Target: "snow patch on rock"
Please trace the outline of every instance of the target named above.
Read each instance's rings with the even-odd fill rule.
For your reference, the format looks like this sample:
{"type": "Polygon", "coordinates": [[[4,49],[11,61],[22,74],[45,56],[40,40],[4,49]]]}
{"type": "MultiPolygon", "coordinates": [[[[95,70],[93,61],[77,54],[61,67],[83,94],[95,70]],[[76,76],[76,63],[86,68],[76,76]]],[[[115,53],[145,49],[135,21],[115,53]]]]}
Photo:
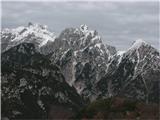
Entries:
{"type": "Polygon", "coordinates": [[[147,45],[147,43],[143,40],[142,39],[138,39],[138,41],[137,39],[129,49],[130,50],[138,49],[139,47],[143,45],[147,45]]]}

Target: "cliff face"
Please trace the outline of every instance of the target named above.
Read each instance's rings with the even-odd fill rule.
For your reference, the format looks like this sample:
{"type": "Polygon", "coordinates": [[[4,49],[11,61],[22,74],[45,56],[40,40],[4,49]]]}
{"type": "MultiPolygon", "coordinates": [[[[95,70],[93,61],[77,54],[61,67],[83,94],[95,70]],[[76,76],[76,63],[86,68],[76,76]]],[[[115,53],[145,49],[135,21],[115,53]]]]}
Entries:
{"type": "Polygon", "coordinates": [[[101,38],[96,30],[90,30],[86,25],[82,25],[78,28],[67,28],[61,32],[61,34],[57,37],[52,33],[48,31],[46,26],[30,23],[27,27],[19,27],[15,29],[6,29],[1,32],[2,44],[2,106],[6,106],[6,109],[2,109],[4,116],[7,115],[11,118],[19,117],[20,118],[25,118],[26,116],[44,118],[48,113],[48,111],[56,111],[58,105],[61,109],[58,109],[63,112],[66,116],[77,110],[86,103],[91,102],[100,98],[108,98],[116,96],[121,96],[146,102],[147,103],[159,102],[160,58],[159,52],[149,44],[142,40],[136,40],[128,50],[122,52],[116,51],[115,47],[104,44],[101,38]],[[33,116],[36,110],[37,115],[33,116]],[[64,111],[62,110],[62,106],[64,106],[64,111]],[[11,111],[7,109],[11,107],[11,111]],[[64,112],[66,111],[71,111],[68,113],[64,112]],[[52,105],[52,107],[48,106],[52,105]]]}
{"type": "Polygon", "coordinates": [[[2,54],[2,107],[5,109],[2,109],[2,116],[7,116],[10,118],[20,119],[27,118],[46,118],[49,111],[51,105],[63,105],[67,108],[73,111],[77,110],[83,106],[83,99],[79,95],[74,88],[69,86],[66,82],[65,79],[58,66],[51,64],[51,61],[45,56],[36,51],[35,46],[31,43],[22,43],[17,46],[13,47],[7,51],[2,54]]]}

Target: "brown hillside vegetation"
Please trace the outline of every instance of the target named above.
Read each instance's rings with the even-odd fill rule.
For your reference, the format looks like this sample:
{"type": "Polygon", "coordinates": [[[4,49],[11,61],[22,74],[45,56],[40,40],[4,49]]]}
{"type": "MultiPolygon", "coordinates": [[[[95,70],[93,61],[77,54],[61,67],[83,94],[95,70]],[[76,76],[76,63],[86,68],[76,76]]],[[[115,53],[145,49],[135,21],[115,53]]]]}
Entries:
{"type": "Polygon", "coordinates": [[[82,110],[80,112],[75,118],[81,119],[83,120],[90,119],[111,120],[132,120],[158,120],[159,118],[159,105],[157,104],[151,103],[153,104],[147,104],[142,102],[131,100],[125,98],[119,97],[113,97],[115,98],[101,99],[97,100],[93,102],[87,106],[82,110]]]}

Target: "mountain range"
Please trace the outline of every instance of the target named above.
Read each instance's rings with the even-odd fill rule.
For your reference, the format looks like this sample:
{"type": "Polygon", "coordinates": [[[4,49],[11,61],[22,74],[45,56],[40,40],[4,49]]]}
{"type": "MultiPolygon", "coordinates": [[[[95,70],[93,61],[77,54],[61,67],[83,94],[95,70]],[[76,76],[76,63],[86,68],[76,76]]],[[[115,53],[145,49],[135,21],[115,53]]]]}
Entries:
{"type": "Polygon", "coordinates": [[[96,30],[90,30],[87,25],[82,25],[77,28],[66,28],[57,36],[48,30],[47,26],[38,24],[29,23],[26,27],[22,26],[14,29],[5,29],[1,31],[1,35],[2,77],[2,108],[2,116],[10,118],[48,118],[50,110],[56,112],[57,108],[56,106],[61,106],[58,110],[65,116],[72,116],[72,113],[77,111],[87,104],[99,99],[103,99],[118,96],[123,96],[130,99],[134,99],[148,103],[158,103],[160,94],[159,84],[160,78],[160,58],[159,51],[145,41],[140,39],[135,41],[129,49],[125,51],[117,51],[115,47],[104,44],[101,38],[96,30]]]}

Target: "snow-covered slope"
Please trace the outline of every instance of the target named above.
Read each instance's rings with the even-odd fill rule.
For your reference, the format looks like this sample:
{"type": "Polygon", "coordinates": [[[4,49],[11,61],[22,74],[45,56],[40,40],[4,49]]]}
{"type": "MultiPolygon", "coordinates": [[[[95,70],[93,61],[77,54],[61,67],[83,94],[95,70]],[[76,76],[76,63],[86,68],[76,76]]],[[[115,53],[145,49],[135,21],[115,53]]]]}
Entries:
{"type": "Polygon", "coordinates": [[[33,43],[39,47],[41,47],[45,45],[49,42],[53,42],[55,39],[56,38],[54,33],[52,33],[47,30],[47,26],[38,24],[35,24],[29,23],[27,27],[22,26],[14,29],[6,29],[2,30],[1,35],[2,41],[1,45],[2,43],[2,52],[10,48],[23,42],[26,42],[33,43]]]}
{"type": "Polygon", "coordinates": [[[49,113],[55,111],[55,114],[60,107],[62,113],[71,111],[70,115],[75,111],[81,108],[84,104],[97,99],[98,98],[107,98],[113,96],[122,96],[147,102],[159,102],[160,91],[159,87],[160,79],[160,56],[158,51],[153,47],[143,40],[140,39],[135,41],[129,49],[125,51],[116,51],[115,47],[104,44],[101,38],[96,30],[90,30],[87,25],[82,25],[77,28],[67,28],[61,32],[59,36],[55,38],[55,35],[47,30],[46,26],[29,23],[28,27],[19,27],[15,29],[6,29],[1,32],[2,62],[2,75],[1,79],[2,97],[2,117],[7,117],[11,119],[22,119],[27,118],[42,119],[46,119],[49,113]],[[81,99],[85,97],[85,100],[81,99]]]}
{"type": "MultiPolygon", "coordinates": [[[[51,60],[52,64],[57,64],[60,68],[67,83],[68,84],[76,89],[78,94],[92,101],[99,97],[108,97],[116,95],[123,95],[129,97],[134,97],[138,99],[152,101],[157,101],[156,97],[158,89],[159,78],[160,68],[160,61],[159,52],[154,48],[142,39],[136,40],[128,50],[124,51],[116,51],[115,47],[108,45],[104,44],[101,38],[96,30],[90,30],[87,25],[82,25],[76,28],[67,28],[61,32],[59,36],[55,38],[54,34],[49,32],[45,26],[30,23],[27,27],[20,27],[16,29],[8,30],[7,29],[1,32],[2,40],[2,52],[13,47],[23,42],[28,42],[33,43],[40,52],[46,55],[51,60]]],[[[19,47],[18,49],[20,53],[28,53],[22,48],[24,47],[19,47]]]]}
{"type": "Polygon", "coordinates": [[[143,40],[141,39],[136,39],[138,40],[134,41],[133,45],[127,50],[131,50],[129,51],[137,49],[140,47],[144,45],[144,46],[148,44],[143,40]]]}
{"type": "Polygon", "coordinates": [[[93,92],[94,92],[94,86],[96,82],[100,80],[102,76],[104,76],[105,72],[108,62],[111,58],[116,52],[115,48],[111,46],[103,44],[101,38],[98,34],[98,32],[94,30],[90,30],[87,25],[82,25],[78,28],[69,28],[65,29],[55,41],[54,44],[56,44],[54,52],[50,54],[50,59],[51,59],[53,63],[58,63],[56,64],[60,65],[67,82],[72,86],[76,88],[78,93],[82,95],[84,97],[91,98],[95,99],[96,98],[93,92]]]}
{"type": "Polygon", "coordinates": [[[115,67],[111,73],[106,73],[105,77],[101,79],[97,85],[98,91],[104,91],[99,95],[103,96],[111,94],[112,95],[120,95],[145,101],[146,102],[158,102],[159,91],[160,91],[158,86],[160,81],[160,56],[158,50],[157,50],[143,40],[136,40],[129,49],[121,54],[118,53],[116,57],[111,61],[113,61],[110,66],[111,67],[115,67]]]}

